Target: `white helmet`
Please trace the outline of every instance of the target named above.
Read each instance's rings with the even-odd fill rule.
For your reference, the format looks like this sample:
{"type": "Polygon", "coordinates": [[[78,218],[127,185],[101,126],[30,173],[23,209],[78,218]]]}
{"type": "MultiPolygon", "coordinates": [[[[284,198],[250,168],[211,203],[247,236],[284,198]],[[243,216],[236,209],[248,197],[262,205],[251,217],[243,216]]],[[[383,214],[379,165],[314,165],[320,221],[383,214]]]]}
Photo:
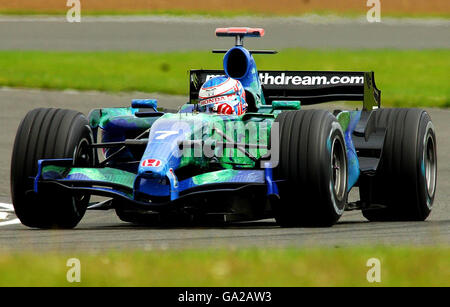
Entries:
{"type": "Polygon", "coordinates": [[[245,98],[245,91],[241,83],[237,80],[224,76],[211,78],[203,84],[199,92],[199,101],[198,106],[199,110],[205,112],[212,111],[217,112],[220,114],[237,115],[241,115],[245,113],[247,109],[247,104],[245,98]]]}

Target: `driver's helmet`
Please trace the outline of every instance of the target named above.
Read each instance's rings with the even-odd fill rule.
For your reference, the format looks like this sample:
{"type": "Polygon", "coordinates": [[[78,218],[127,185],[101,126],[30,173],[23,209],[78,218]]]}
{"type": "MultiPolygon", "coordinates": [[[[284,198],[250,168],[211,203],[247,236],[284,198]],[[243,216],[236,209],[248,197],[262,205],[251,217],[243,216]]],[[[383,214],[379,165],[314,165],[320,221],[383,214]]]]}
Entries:
{"type": "Polygon", "coordinates": [[[203,84],[199,92],[198,110],[201,112],[217,112],[218,114],[233,115],[241,115],[245,113],[247,109],[247,104],[245,98],[245,91],[241,83],[237,80],[224,76],[218,76],[210,79],[203,84]]]}

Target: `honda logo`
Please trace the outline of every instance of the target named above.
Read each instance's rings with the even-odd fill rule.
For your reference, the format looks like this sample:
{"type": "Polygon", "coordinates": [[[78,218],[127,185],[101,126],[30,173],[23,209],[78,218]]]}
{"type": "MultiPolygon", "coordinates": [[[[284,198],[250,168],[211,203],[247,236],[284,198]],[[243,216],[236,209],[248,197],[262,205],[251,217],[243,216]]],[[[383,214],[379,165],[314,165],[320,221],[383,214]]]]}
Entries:
{"type": "Polygon", "coordinates": [[[156,167],[160,166],[161,162],[160,160],[154,159],[145,159],[147,160],[142,161],[142,166],[145,167],[156,167]]]}

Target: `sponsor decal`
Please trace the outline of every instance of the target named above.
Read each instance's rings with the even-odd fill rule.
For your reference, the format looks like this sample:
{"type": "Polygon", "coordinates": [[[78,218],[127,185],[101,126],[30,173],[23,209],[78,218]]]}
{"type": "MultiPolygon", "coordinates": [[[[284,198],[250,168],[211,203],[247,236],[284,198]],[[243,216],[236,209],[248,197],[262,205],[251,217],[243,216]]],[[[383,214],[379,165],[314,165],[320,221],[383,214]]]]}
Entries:
{"type": "MultiPolygon", "coordinates": [[[[286,74],[285,72],[279,73],[272,73],[266,72],[264,73],[259,73],[259,78],[262,85],[304,86],[331,85],[346,85],[344,84],[360,85],[364,84],[364,76],[346,75],[304,75],[286,74]]],[[[207,75],[206,80],[216,77],[218,75],[207,75]]]]}
{"type": "Polygon", "coordinates": [[[157,159],[147,159],[143,161],[142,161],[141,165],[144,167],[157,167],[161,165],[161,161],[157,159]]]}
{"type": "Polygon", "coordinates": [[[223,96],[215,97],[207,99],[201,100],[199,103],[201,106],[218,103],[220,102],[227,101],[233,97],[233,95],[225,95],[223,96]]]}
{"type": "Polygon", "coordinates": [[[268,73],[260,73],[259,75],[262,85],[301,85],[305,86],[324,85],[349,84],[364,84],[364,76],[343,76],[333,75],[335,76],[315,75],[300,76],[298,75],[286,75],[286,73],[282,73],[278,75],[272,75],[268,73]]]}

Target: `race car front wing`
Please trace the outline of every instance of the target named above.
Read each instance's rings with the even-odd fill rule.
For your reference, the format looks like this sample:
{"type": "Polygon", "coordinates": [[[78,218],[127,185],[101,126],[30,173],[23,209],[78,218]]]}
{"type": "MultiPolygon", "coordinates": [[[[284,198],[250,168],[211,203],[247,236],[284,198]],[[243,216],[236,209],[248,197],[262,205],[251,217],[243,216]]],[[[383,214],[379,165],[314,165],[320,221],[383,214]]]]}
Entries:
{"type": "Polygon", "coordinates": [[[111,167],[73,167],[73,159],[47,159],[38,161],[38,172],[34,180],[34,193],[39,194],[42,189],[64,189],[73,194],[87,194],[103,196],[120,199],[129,206],[152,211],[161,211],[190,197],[219,192],[236,192],[252,188],[257,188],[269,196],[278,196],[277,182],[272,179],[272,168],[246,170],[226,169],[204,173],[179,181],[173,173],[174,181],[167,178],[153,178],[144,174],[140,175],[111,167]],[[150,201],[153,199],[165,199],[161,202],[150,201]]]}

